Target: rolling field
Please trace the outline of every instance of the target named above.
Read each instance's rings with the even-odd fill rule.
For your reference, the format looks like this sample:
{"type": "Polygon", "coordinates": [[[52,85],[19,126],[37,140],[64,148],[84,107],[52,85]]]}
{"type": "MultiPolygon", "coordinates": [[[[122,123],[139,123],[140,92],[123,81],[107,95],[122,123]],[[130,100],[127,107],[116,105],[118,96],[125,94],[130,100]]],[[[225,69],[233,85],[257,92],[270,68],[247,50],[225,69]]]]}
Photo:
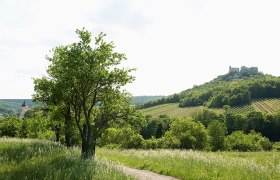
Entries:
{"type": "Polygon", "coordinates": [[[122,171],[118,170],[112,165],[100,160],[91,161],[87,160],[80,160],[80,149],[76,148],[67,148],[59,144],[48,142],[48,141],[20,139],[12,139],[0,138],[0,179],[3,180],[40,179],[55,180],[62,179],[66,180],[75,179],[92,179],[105,180],[118,179],[116,180],[134,179],[134,178],[126,176],[122,171]]]}
{"type": "Polygon", "coordinates": [[[157,173],[172,176],[181,179],[239,179],[237,180],[246,179],[280,179],[280,152],[201,152],[195,151],[173,150],[120,150],[98,149],[97,156],[100,158],[140,169],[144,169],[153,171],[157,173]]]}
{"type": "MultiPolygon", "coordinates": [[[[146,115],[151,115],[156,117],[164,114],[174,118],[183,117],[189,117],[189,116],[203,108],[202,106],[196,107],[179,108],[178,103],[174,103],[172,104],[165,104],[148,108],[140,110],[146,115]]],[[[242,106],[232,107],[227,110],[231,113],[238,114],[243,114],[248,113],[254,111],[273,113],[280,110],[280,99],[263,99],[261,100],[254,100],[250,105],[246,105],[242,106]]],[[[225,111],[222,109],[211,109],[219,113],[223,113],[225,111]]]]}
{"type": "MultiPolygon", "coordinates": [[[[146,115],[151,115],[156,117],[164,114],[174,118],[187,117],[191,116],[193,113],[197,112],[203,108],[203,106],[194,107],[180,108],[178,105],[178,103],[174,103],[170,104],[166,104],[152,107],[140,110],[146,115]]],[[[222,109],[212,109],[215,111],[219,113],[221,113],[225,111],[222,109]]]]}

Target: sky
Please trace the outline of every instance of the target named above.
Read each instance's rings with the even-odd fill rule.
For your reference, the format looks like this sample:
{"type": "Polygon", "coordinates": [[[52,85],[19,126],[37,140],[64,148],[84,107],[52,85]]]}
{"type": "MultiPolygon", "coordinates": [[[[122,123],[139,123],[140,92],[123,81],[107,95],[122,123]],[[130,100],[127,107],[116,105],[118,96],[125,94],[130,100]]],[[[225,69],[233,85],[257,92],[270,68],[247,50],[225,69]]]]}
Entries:
{"type": "Polygon", "coordinates": [[[29,99],[33,93],[33,78],[38,78],[47,75],[48,62],[45,57],[49,54],[51,49],[59,45],[66,45],[78,41],[75,31],[84,27],[95,36],[101,31],[107,34],[106,40],[115,42],[117,52],[126,53],[128,60],[124,62],[124,66],[138,69],[132,74],[137,78],[133,83],[125,87],[133,95],[170,95],[209,81],[221,74],[226,74],[229,67],[254,66],[266,74],[280,76],[279,66],[280,62],[280,0],[274,0],[150,0],[23,0],[0,0],[0,99],[7,98],[21,98],[29,99]]]}

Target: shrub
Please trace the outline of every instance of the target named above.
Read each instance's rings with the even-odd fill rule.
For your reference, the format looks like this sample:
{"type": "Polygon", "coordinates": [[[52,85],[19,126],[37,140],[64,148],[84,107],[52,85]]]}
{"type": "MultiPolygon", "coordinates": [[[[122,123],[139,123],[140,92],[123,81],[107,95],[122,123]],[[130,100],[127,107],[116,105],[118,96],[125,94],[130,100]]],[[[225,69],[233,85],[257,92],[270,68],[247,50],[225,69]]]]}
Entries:
{"type": "Polygon", "coordinates": [[[248,134],[245,134],[241,131],[235,131],[230,135],[226,137],[225,142],[225,143],[227,150],[249,151],[269,150],[272,148],[272,145],[268,138],[264,137],[259,133],[254,132],[256,131],[252,131],[248,134]]]}
{"type": "Polygon", "coordinates": [[[1,121],[0,128],[0,136],[3,136],[16,137],[19,133],[21,126],[21,122],[18,118],[10,117],[11,118],[6,118],[2,123],[1,121]]]}
{"type": "Polygon", "coordinates": [[[202,123],[196,122],[189,118],[188,119],[184,118],[180,119],[175,119],[171,124],[170,132],[169,130],[165,135],[163,139],[165,147],[170,148],[193,149],[200,149],[198,150],[206,149],[208,146],[208,139],[207,132],[202,123]]]}
{"type": "Polygon", "coordinates": [[[150,139],[144,140],[142,144],[142,148],[145,149],[158,149],[163,147],[163,139],[161,138],[157,139],[154,137],[153,137],[150,139]]]}
{"type": "Polygon", "coordinates": [[[134,148],[140,148],[142,145],[143,139],[141,135],[135,131],[128,127],[129,128],[123,128],[119,129],[113,128],[108,128],[104,133],[100,139],[98,141],[98,145],[102,146],[106,146],[120,148],[129,148],[127,149],[134,148]]]}
{"type": "Polygon", "coordinates": [[[226,129],[225,124],[220,122],[216,120],[215,120],[211,122],[208,127],[207,130],[210,137],[210,139],[211,149],[215,151],[219,150],[223,150],[224,148],[224,142],[226,131],[226,129]]]}
{"type": "Polygon", "coordinates": [[[272,147],[274,149],[272,150],[280,151],[280,142],[275,142],[272,147]]]}

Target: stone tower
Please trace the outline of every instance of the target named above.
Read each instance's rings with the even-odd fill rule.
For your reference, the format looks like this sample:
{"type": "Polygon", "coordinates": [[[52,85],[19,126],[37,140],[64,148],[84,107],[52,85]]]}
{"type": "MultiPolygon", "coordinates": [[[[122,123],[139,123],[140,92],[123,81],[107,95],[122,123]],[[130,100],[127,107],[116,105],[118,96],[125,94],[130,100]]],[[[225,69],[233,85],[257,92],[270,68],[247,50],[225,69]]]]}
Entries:
{"type": "Polygon", "coordinates": [[[19,115],[19,118],[22,119],[24,118],[24,115],[28,109],[28,106],[26,105],[25,100],[21,106],[21,111],[19,115]]]}

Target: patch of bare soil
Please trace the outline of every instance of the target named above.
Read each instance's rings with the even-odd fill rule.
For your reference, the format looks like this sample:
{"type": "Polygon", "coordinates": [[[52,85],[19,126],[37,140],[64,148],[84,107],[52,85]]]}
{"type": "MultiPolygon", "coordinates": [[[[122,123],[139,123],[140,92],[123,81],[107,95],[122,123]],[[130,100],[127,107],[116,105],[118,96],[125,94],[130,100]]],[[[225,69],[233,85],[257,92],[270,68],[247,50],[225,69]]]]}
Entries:
{"type": "Polygon", "coordinates": [[[141,170],[132,168],[125,166],[118,166],[127,174],[133,176],[138,180],[177,180],[179,179],[170,176],[166,176],[162,175],[149,171],[145,170],[141,170]]]}

